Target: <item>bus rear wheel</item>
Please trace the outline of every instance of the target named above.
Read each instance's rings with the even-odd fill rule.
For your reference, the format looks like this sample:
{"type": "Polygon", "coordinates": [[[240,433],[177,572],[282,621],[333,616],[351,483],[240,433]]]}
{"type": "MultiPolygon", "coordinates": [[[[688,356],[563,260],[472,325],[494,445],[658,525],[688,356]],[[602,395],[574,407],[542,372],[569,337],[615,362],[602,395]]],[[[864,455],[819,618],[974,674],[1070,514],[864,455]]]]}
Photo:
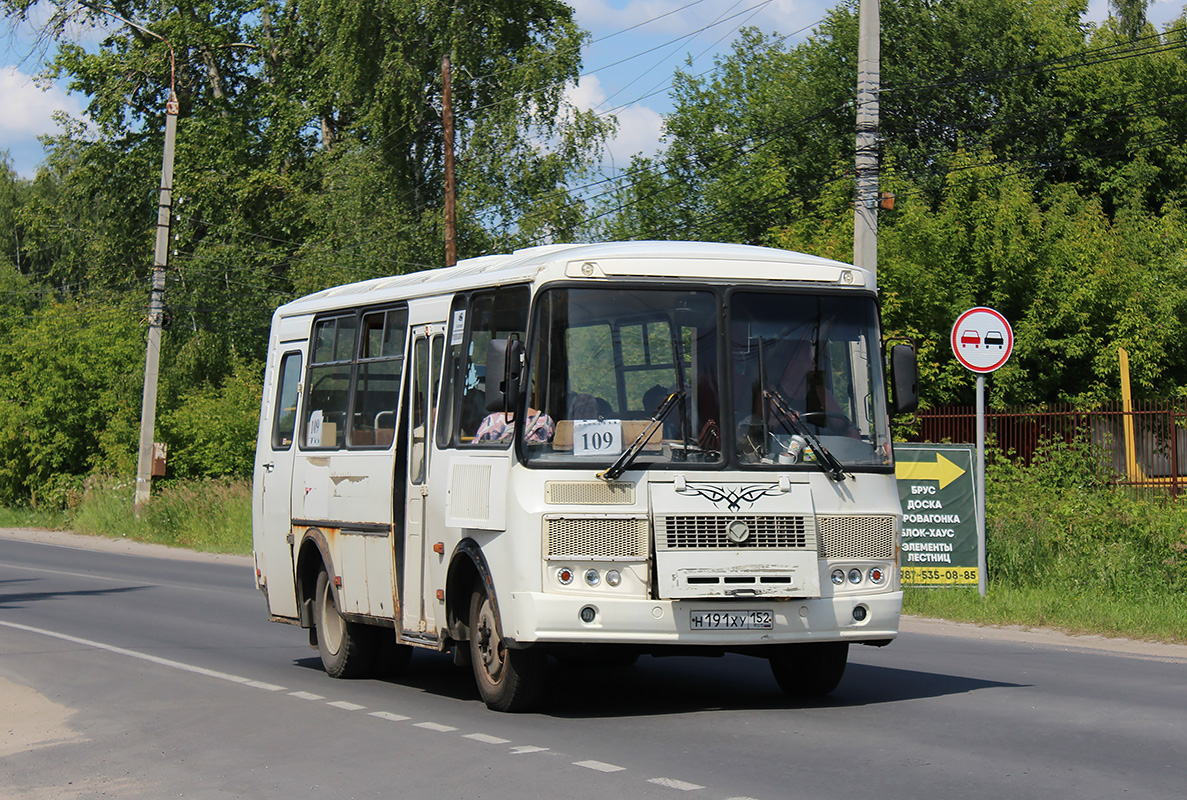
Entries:
{"type": "Polygon", "coordinates": [[[523,712],[537,707],[542,699],[545,662],[543,655],[537,651],[508,648],[503,638],[496,608],[484,586],[479,582],[472,593],[470,605],[470,633],[469,646],[472,666],[479,694],[489,709],[506,712],[523,712]]]}
{"type": "Polygon", "coordinates": [[[374,667],[379,644],[376,629],[344,619],[338,610],[333,590],[326,570],[319,573],[316,583],[314,603],[315,624],[319,654],[326,672],[333,678],[358,678],[370,674],[374,667]]]}
{"type": "Polygon", "coordinates": [[[801,698],[812,698],[825,696],[835,689],[843,676],[847,661],[848,642],[822,642],[785,646],[770,656],[769,661],[775,680],[788,696],[801,698]]]}

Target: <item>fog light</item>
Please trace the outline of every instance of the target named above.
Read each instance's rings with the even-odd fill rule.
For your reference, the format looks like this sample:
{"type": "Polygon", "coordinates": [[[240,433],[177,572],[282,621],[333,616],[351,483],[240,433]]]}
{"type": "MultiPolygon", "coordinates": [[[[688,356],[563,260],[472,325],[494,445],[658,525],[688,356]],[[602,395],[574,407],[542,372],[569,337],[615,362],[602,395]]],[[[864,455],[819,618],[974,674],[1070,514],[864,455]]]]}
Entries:
{"type": "Polygon", "coordinates": [[[591,606],[586,606],[580,610],[579,615],[582,622],[588,624],[594,622],[598,613],[595,608],[591,606]]]}
{"type": "Polygon", "coordinates": [[[609,570],[606,574],[605,579],[608,585],[614,587],[618,586],[621,582],[621,573],[617,570],[609,570]]]}
{"type": "Polygon", "coordinates": [[[843,570],[838,568],[833,570],[831,574],[831,579],[833,584],[838,586],[843,584],[845,579],[845,574],[843,570]]]}
{"type": "Polygon", "coordinates": [[[563,567],[557,571],[557,580],[563,585],[567,585],[571,584],[574,578],[573,570],[567,567],[563,567]]]}
{"type": "Polygon", "coordinates": [[[871,583],[878,585],[883,584],[886,580],[886,574],[885,570],[879,567],[874,567],[869,570],[868,577],[871,583]]]}
{"type": "Polygon", "coordinates": [[[859,584],[862,580],[862,570],[855,568],[849,571],[848,575],[848,579],[851,584],[859,584]]]}
{"type": "Polygon", "coordinates": [[[591,586],[595,586],[599,584],[601,580],[601,576],[596,569],[590,569],[585,572],[584,578],[587,584],[591,586]]]}
{"type": "Polygon", "coordinates": [[[854,621],[861,622],[866,619],[868,612],[867,608],[865,606],[859,605],[854,608],[852,614],[854,621]]]}

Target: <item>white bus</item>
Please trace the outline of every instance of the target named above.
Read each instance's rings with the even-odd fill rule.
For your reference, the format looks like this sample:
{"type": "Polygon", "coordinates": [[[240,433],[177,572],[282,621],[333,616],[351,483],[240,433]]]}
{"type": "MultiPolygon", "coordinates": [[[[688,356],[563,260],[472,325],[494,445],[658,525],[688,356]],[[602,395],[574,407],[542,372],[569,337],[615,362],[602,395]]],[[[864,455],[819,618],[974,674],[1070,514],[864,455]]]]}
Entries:
{"type": "Polygon", "coordinates": [[[528,710],[540,701],[549,657],[627,662],[639,654],[740,652],[769,659],[777,684],[793,696],[829,693],[843,676],[849,643],[886,644],[897,635],[902,597],[896,564],[901,522],[888,415],[915,407],[915,354],[908,346],[882,347],[874,274],[845,264],[775,249],[702,243],[635,242],[550,246],[463,261],[458,266],[334,287],[283,305],[273,315],[254,474],[253,535],[256,578],[273,620],[305,627],[331,677],[356,677],[374,670],[381,649],[390,668],[403,668],[414,646],[452,652],[456,664],[471,664],[482,700],[498,711],[528,710]],[[883,379],[890,361],[892,394],[883,379]]]}

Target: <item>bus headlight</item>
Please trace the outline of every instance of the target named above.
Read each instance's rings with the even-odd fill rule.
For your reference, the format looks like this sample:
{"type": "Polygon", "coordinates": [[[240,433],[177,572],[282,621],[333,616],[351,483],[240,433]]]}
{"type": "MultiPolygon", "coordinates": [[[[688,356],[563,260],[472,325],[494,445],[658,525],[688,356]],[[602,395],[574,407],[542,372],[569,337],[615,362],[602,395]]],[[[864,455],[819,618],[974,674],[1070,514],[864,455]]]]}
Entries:
{"type": "Polygon", "coordinates": [[[850,583],[855,585],[860,583],[863,577],[862,570],[855,568],[848,571],[848,579],[850,583]]]}
{"type": "Polygon", "coordinates": [[[601,582],[601,577],[599,573],[596,569],[590,569],[585,572],[584,578],[587,584],[592,587],[597,585],[601,582]]]}
{"type": "Polygon", "coordinates": [[[607,584],[612,587],[618,586],[621,582],[621,573],[617,570],[612,569],[606,573],[605,578],[607,584]]]}
{"type": "Polygon", "coordinates": [[[843,570],[839,568],[832,570],[831,579],[833,584],[839,586],[843,584],[845,579],[845,574],[843,570]]]}

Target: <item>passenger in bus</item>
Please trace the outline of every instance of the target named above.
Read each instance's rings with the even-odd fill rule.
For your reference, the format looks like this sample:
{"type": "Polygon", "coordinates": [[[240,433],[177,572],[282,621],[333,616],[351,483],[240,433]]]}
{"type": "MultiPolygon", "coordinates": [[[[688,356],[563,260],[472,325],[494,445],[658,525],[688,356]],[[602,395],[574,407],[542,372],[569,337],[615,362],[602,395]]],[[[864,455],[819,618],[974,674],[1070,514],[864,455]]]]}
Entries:
{"type": "MultiPolygon", "coordinates": [[[[671,390],[657,383],[645,392],[642,399],[645,413],[650,417],[655,415],[661,406],[673,392],[671,390]]],[[[669,412],[663,423],[663,435],[665,439],[674,439],[679,437],[679,413],[676,409],[669,412]]]]}
{"type": "MultiPolygon", "coordinates": [[[[509,442],[514,432],[514,418],[509,418],[503,411],[496,411],[487,415],[480,424],[474,440],[478,442],[509,442]]],[[[550,416],[529,407],[527,415],[528,422],[524,429],[523,441],[528,444],[541,444],[551,441],[555,432],[555,424],[550,416]]]]}
{"type": "Polygon", "coordinates": [[[575,393],[570,396],[568,404],[568,419],[579,420],[597,419],[597,407],[593,396],[585,393],[575,393]]]}

